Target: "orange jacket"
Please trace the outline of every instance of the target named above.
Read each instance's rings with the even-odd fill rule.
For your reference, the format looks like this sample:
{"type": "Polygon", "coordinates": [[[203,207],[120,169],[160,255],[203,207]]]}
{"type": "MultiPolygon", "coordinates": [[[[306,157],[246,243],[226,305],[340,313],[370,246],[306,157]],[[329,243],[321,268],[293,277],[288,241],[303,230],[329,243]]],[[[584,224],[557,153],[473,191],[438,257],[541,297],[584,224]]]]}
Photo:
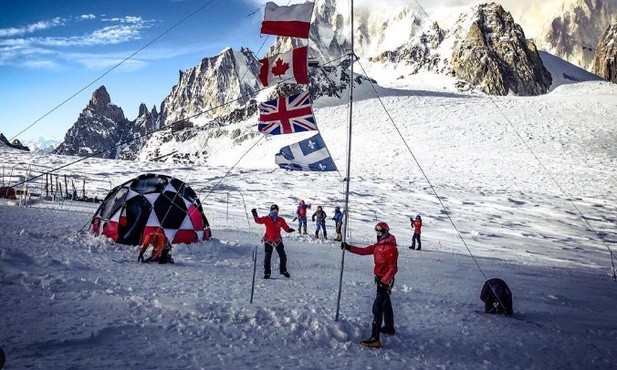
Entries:
{"type": "Polygon", "coordinates": [[[149,245],[153,245],[153,250],[150,259],[154,261],[160,258],[162,252],[164,248],[169,242],[167,238],[164,234],[158,232],[156,233],[151,233],[145,236],[140,253],[143,257],[143,255],[149,246],[149,245]]]}

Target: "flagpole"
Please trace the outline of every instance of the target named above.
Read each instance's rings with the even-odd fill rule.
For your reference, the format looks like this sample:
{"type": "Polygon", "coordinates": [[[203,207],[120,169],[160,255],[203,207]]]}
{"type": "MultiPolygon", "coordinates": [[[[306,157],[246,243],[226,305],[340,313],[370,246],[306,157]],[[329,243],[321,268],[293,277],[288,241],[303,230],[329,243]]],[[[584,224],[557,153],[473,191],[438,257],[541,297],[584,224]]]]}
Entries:
{"type": "MultiPolygon", "coordinates": [[[[343,216],[344,220],[342,232],[342,241],[346,243],[347,228],[348,226],[349,210],[348,206],[349,202],[350,176],[351,156],[352,130],[353,102],[353,90],[354,82],[353,67],[355,59],[354,48],[354,17],[353,13],[354,5],[354,1],[351,0],[350,20],[351,28],[351,50],[349,54],[350,66],[350,83],[349,106],[349,119],[348,128],[347,151],[347,164],[345,180],[345,199],[343,216]]],[[[344,269],[345,249],[342,249],[342,253],[340,273],[338,295],[335,321],[339,320],[340,305],[342,289],[343,273],[344,269]]]]}

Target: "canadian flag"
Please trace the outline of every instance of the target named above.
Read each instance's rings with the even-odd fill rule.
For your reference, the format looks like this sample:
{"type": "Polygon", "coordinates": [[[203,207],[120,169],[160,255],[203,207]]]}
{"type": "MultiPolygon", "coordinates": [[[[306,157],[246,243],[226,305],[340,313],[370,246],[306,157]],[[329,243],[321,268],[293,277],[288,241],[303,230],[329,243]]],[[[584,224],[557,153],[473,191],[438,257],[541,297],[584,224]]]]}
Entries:
{"type": "Polygon", "coordinates": [[[265,86],[269,86],[281,82],[304,84],[309,84],[308,69],[308,46],[303,46],[294,49],[286,53],[278,54],[274,56],[260,60],[261,66],[259,76],[261,83],[265,86]]]}
{"type": "Polygon", "coordinates": [[[314,3],[312,2],[287,6],[279,6],[272,2],[268,2],[265,7],[264,20],[262,23],[261,33],[282,36],[305,38],[309,37],[310,24],[314,3]]]}

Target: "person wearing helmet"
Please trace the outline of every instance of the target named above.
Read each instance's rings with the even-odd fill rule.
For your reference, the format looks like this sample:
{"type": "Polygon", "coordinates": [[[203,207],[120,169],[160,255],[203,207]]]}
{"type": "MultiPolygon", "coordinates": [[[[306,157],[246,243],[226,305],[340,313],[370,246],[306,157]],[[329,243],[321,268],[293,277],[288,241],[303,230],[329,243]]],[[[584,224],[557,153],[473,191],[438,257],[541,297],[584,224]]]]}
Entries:
{"type": "Polygon", "coordinates": [[[375,264],[374,268],[375,282],[377,286],[376,295],[372,308],[373,318],[371,329],[371,337],[360,344],[366,347],[377,348],[381,348],[380,333],[395,335],[394,320],[393,311],[390,297],[397,269],[398,252],[396,238],[389,231],[389,226],[384,222],[378,222],[375,227],[377,239],[376,243],[363,248],[354,246],[344,242],[341,243],[341,248],[358,255],[373,255],[375,264]],[[382,328],[382,321],[384,325],[382,328]]]}
{"type": "Polygon", "coordinates": [[[289,233],[296,231],[292,227],[291,229],[283,218],[278,216],[279,208],[277,204],[272,204],[268,216],[259,217],[255,208],[251,210],[254,220],[258,224],[265,224],[265,233],[262,239],[264,243],[265,250],[264,267],[264,279],[269,279],[271,275],[271,259],[274,248],[279,256],[279,269],[280,273],[287,278],[291,278],[286,266],[287,261],[287,257],[285,252],[280,230],[282,229],[289,233]]]}
{"type": "Polygon", "coordinates": [[[335,241],[342,241],[342,228],[343,214],[340,209],[340,207],[336,206],[335,209],[335,213],[333,217],[331,219],[335,221],[336,229],[336,236],[335,241]]]}
{"type": "Polygon", "coordinates": [[[298,219],[298,232],[300,233],[307,234],[307,209],[311,209],[311,204],[305,204],[304,200],[300,200],[298,207],[297,206],[296,216],[294,220],[298,219]]]}
{"type": "Polygon", "coordinates": [[[412,244],[409,248],[413,250],[416,250],[416,241],[418,245],[417,250],[421,250],[421,236],[422,220],[420,215],[416,215],[415,221],[411,216],[410,218],[411,226],[414,230],[414,233],[412,239],[412,244]]]}
{"type": "Polygon", "coordinates": [[[326,224],[325,224],[327,216],[322,206],[318,206],[317,210],[312,216],[312,221],[316,223],[316,225],[315,238],[319,238],[319,233],[321,228],[323,231],[323,239],[327,239],[327,237],[326,224]]]}

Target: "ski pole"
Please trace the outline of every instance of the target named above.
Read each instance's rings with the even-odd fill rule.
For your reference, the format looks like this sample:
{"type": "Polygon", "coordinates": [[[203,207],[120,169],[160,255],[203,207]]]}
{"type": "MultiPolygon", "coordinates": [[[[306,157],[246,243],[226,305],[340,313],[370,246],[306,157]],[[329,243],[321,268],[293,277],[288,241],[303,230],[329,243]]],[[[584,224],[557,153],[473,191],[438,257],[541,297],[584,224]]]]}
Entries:
{"type": "Polygon", "coordinates": [[[253,269],[252,283],[250,299],[250,303],[252,304],[253,300],[254,290],[256,273],[256,269],[257,253],[257,246],[254,247],[253,256],[253,260],[254,264],[253,269]]]}

